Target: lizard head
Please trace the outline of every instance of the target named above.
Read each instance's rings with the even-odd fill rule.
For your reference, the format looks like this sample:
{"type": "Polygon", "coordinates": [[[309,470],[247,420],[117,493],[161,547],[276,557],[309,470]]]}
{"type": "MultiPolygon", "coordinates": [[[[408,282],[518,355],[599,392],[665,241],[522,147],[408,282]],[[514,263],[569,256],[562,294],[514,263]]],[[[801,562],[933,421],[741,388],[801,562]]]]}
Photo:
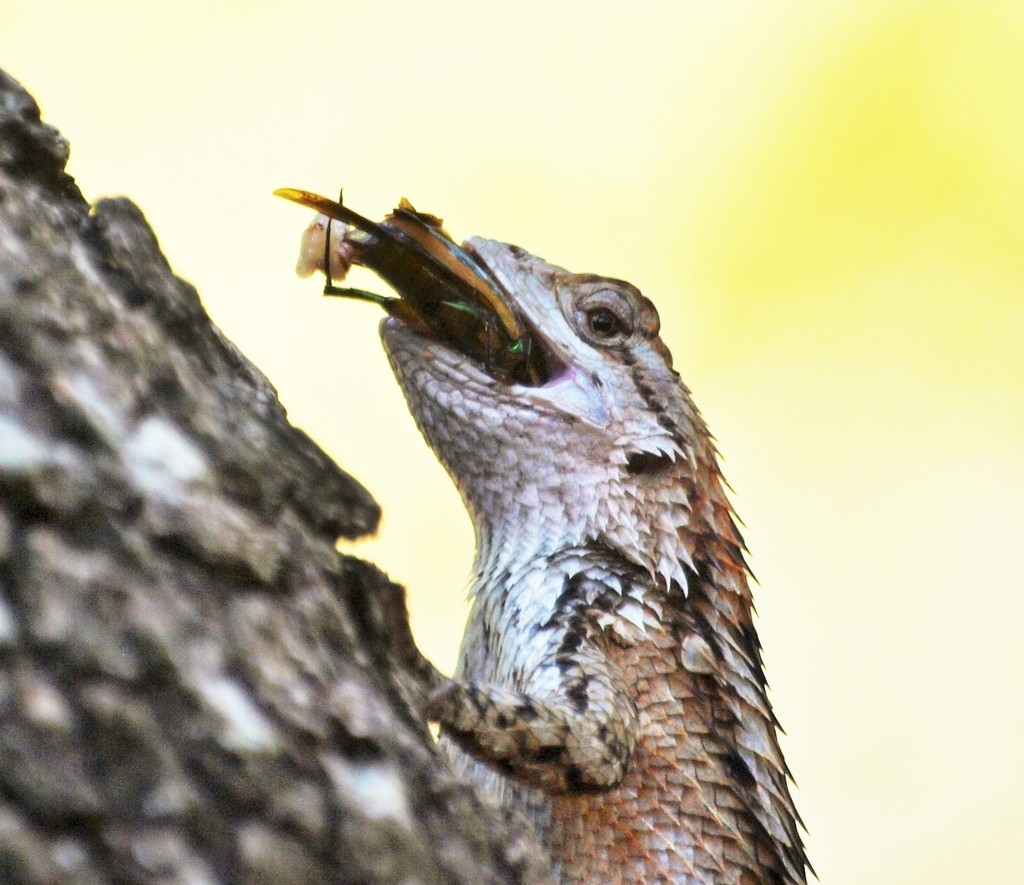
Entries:
{"type": "Polygon", "coordinates": [[[392,316],[382,322],[381,333],[387,355],[420,429],[459,487],[476,526],[480,556],[494,567],[526,550],[541,555],[549,545],[605,543],[665,580],[686,588],[691,549],[685,528],[691,520],[691,495],[699,471],[718,473],[704,426],[659,334],[660,324],[655,306],[630,283],[594,275],[570,273],[514,246],[473,237],[461,249],[493,279],[525,331],[537,374],[527,381],[505,378],[451,340],[392,316]]]}

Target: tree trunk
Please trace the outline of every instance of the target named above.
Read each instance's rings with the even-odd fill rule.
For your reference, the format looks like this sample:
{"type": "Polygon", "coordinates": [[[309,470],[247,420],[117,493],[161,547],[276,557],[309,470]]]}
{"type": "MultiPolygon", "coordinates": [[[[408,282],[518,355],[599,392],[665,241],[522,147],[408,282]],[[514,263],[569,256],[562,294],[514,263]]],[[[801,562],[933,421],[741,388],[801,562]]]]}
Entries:
{"type": "Polygon", "coordinates": [[[371,565],[338,554],[334,541],[373,531],[380,513],[372,499],[301,431],[291,426],[271,384],[210,322],[193,287],[173,275],[140,211],[125,198],[87,204],[64,168],[69,147],[16,82],[0,72],[0,882],[363,882],[537,882],[546,877],[519,826],[484,804],[444,768],[421,717],[425,668],[409,637],[403,592],[371,565]]]}

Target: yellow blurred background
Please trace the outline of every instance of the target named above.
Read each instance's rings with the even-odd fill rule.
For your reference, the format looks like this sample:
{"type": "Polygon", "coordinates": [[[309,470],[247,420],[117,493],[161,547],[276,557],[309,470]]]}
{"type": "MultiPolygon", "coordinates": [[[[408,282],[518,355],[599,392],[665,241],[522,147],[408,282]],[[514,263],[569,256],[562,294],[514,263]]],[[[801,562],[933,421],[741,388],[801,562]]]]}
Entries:
{"type": "Polygon", "coordinates": [[[456,237],[477,234],[511,241],[567,267],[630,279],[659,304],[667,342],[719,440],[757,575],[761,637],[813,861],[823,883],[1024,883],[1024,672],[1022,551],[1024,513],[1024,3],[882,0],[796,0],[792,2],[532,3],[175,2],[0,2],[0,65],[22,81],[72,143],[71,171],[88,197],[127,193],[144,209],[176,271],[197,285],[213,318],[275,383],[291,417],[368,487],[385,508],[379,538],[353,547],[409,586],[417,638],[436,662],[451,668],[461,629],[473,537],[457,496],[417,434],[377,343],[373,308],[319,298],[319,283],[295,279],[292,268],[306,213],[269,195],[279,185],[336,192],[362,213],[380,217],[404,194],[421,209],[443,215],[456,237]]]}

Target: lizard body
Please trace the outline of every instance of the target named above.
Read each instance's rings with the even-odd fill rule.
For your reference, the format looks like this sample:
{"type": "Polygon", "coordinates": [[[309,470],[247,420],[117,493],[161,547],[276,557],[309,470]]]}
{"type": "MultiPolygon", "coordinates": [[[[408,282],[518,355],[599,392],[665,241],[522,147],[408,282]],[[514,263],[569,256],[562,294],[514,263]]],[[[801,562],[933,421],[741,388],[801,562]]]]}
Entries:
{"type": "Polygon", "coordinates": [[[710,436],[659,335],[659,321],[652,303],[626,282],[567,272],[513,246],[472,238],[462,253],[493,280],[494,291],[472,308],[486,314],[488,297],[498,297],[529,336],[531,374],[512,377],[490,363],[490,347],[472,353],[432,318],[429,326],[393,313],[380,327],[385,350],[420,430],[457,484],[475,525],[477,544],[471,609],[456,674],[434,694],[430,708],[454,764],[500,802],[520,808],[532,817],[559,881],[787,885],[806,882],[806,860],[761,665],[746,564],[710,436]]]}

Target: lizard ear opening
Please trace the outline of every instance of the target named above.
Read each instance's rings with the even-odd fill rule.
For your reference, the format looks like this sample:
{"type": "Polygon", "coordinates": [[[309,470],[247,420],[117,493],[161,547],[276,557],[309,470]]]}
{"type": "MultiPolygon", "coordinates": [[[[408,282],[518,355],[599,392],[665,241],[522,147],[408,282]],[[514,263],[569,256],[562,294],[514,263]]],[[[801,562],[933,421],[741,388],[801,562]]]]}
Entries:
{"type": "Polygon", "coordinates": [[[663,453],[635,452],[628,456],[626,468],[630,474],[635,475],[653,476],[663,473],[669,469],[675,460],[669,455],[663,453]]]}

